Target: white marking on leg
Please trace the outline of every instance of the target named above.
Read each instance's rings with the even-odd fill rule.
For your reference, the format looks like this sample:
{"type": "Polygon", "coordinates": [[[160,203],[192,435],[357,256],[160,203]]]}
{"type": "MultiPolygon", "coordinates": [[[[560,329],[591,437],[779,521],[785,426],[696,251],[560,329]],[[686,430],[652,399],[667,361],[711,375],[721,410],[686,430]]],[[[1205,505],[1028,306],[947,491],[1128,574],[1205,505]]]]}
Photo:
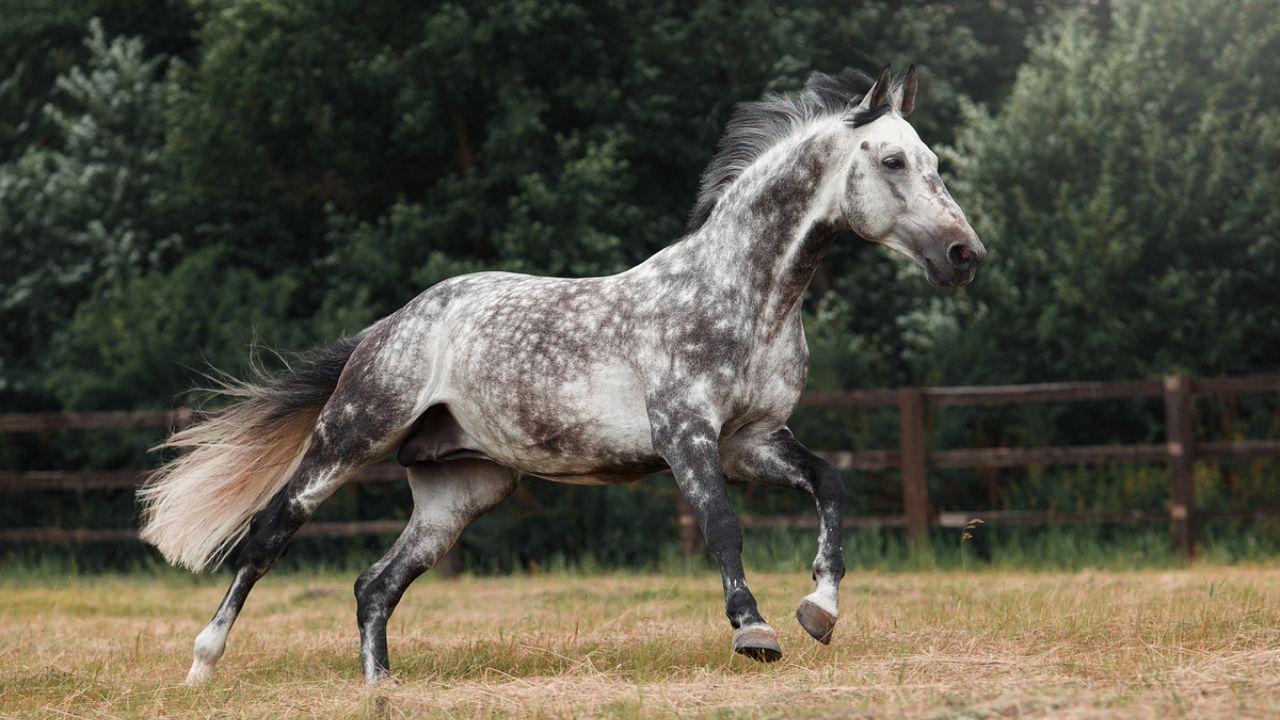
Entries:
{"type": "Polygon", "coordinates": [[[234,578],[222,605],[218,609],[210,622],[197,637],[194,644],[193,661],[186,678],[186,684],[197,684],[205,682],[211,678],[215,665],[224,653],[228,634],[237,617],[238,610],[229,606],[229,599],[237,595],[237,588],[243,583],[248,582],[245,570],[241,570],[234,578]]]}
{"type": "MultiPolygon", "coordinates": [[[[834,617],[838,616],[838,583],[832,578],[824,560],[832,550],[829,546],[833,539],[828,531],[828,527],[826,521],[820,521],[818,537],[818,550],[814,565],[814,570],[817,581],[817,590],[804,598],[834,617]]],[[[842,547],[836,547],[835,551],[840,554],[844,553],[842,547]]],[[[833,538],[838,542],[840,538],[833,538]]]]}
{"type": "Polygon", "coordinates": [[[210,679],[216,664],[224,652],[227,636],[232,623],[223,621],[221,611],[197,637],[194,644],[194,658],[186,678],[186,683],[190,685],[203,683],[210,679]]]}
{"type": "Polygon", "coordinates": [[[765,631],[776,636],[776,633],[772,627],[766,622],[758,622],[756,623],[742,624],[735,633],[740,633],[744,631],[757,629],[765,631]]]}
{"type": "Polygon", "coordinates": [[[807,595],[804,599],[820,608],[834,617],[838,616],[838,585],[828,577],[819,576],[817,588],[813,593],[807,595]]]}

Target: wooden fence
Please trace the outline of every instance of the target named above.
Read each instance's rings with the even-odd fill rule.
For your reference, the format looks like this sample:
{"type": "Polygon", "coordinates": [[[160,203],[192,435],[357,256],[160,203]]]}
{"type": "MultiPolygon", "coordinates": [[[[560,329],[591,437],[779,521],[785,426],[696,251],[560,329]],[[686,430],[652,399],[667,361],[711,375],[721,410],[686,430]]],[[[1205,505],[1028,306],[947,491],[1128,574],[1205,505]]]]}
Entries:
{"type": "MultiPolygon", "coordinates": [[[[1280,374],[1190,379],[1176,375],[1159,380],[1051,383],[1007,386],[908,388],[889,390],[805,393],[803,406],[845,409],[896,408],[899,416],[899,445],[896,450],[824,451],[817,453],[841,470],[901,470],[903,503],[902,515],[846,518],[846,526],[904,527],[913,543],[926,540],[930,526],[962,527],[973,517],[1008,525],[1130,522],[1168,518],[1175,547],[1186,556],[1195,555],[1197,519],[1205,517],[1280,517],[1280,509],[1197,512],[1193,468],[1197,458],[1280,458],[1280,439],[1195,442],[1192,407],[1194,394],[1280,393],[1280,374]],[[1170,501],[1168,510],[1079,513],[998,511],[951,512],[934,510],[929,499],[927,477],[930,468],[1000,468],[1070,464],[1103,464],[1121,462],[1159,462],[1170,467],[1170,501]],[[950,406],[1095,400],[1163,397],[1167,442],[1160,444],[1113,444],[1058,447],[997,447],[929,450],[926,441],[926,416],[933,409],[950,406]]],[[[42,432],[73,429],[97,429],[180,426],[194,419],[192,410],[0,414],[0,432],[42,432]]],[[[0,471],[0,491],[77,490],[134,486],[143,480],[137,471],[28,471],[0,471]]],[[[133,529],[79,529],[25,527],[0,529],[0,540],[37,542],[122,541],[137,540],[133,529]]],[[[299,535],[324,536],[395,533],[404,526],[401,521],[380,520],[352,522],[314,522],[304,526],[299,535]]],[[[745,527],[816,527],[816,515],[796,516],[742,516],[745,527]]],[[[700,542],[691,511],[682,501],[678,508],[680,543],[686,555],[696,552],[700,542]]],[[[356,480],[364,483],[402,479],[403,468],[382,463],[362,470],[356,480]]]]}

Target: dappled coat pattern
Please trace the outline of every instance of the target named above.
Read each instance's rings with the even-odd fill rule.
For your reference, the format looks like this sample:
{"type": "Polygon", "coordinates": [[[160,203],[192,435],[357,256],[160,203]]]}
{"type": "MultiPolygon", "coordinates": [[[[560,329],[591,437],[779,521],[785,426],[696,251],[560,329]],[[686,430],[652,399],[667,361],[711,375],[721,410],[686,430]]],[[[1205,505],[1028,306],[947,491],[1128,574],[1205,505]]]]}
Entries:
{"type": "Polygon", "coordinates": [[[230,385],[242,402],[171,438],[169,445],[193,450],[162,469],[142,494],[146,509],[144,536],[173,561],[197,569],[220,560],[239,541],[235,578],[211,623],[198,638],[189,681],[208,679],[247,594],[318,505],[359,468],[393,451],[407,471],[416,506],[402,537],[356,584],[364,673],[371,682],[388,678],[386,620],[410,583],[448,549],[466,524],[509,495],[522,473],[572,483],[620,483],[670,468],[720,565],[735,651],[759,660],[775,660],[782,652],[746,583],[741,560],[742,535],[726,495],[726,477],[803,489],[814,496],[820,518],[818,553],[812,568],[818,588],[802,602],[796,617],[814,638],[828,642],[838,614],[837,586],[844,573],[841,526],[843,487],[838,473],[797,443],[785,425],[806,383],[808,357],[800,311],[805,289],[834,238],[849,231],[908,255],[939,285],[969,283],[985,251],[938,178],[936,158],[903,119],[915,104],[915,69],[896,87],[887,67],[876,81],[858,71],[813,76],[799,98],[776,96],[740,107],[707,174],[686,236],[629,271],[607,277],[567,279],[492,272],[461,276],[439,283],[358,336],[303,360],[299,369],[252,385],[230,385]]]}

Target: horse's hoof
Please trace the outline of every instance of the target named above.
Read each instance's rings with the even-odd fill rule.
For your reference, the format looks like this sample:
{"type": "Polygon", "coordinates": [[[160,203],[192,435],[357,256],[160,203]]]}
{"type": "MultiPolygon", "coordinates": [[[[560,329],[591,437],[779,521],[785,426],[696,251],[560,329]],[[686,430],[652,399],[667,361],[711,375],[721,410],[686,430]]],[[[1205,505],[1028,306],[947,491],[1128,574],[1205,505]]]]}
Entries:
{"type": "Polygon", "coordinates": [[[742,627],[735,631],[733,638],[733,645],[735,652],[757,661],[764,662],[774,662],[780,659],[782,654],[774,631],[767,625],[753,625],[742,627]]]}
{"type": "Polygon", "coordinates": [[[816,640],[824,644],[830,644],[831,638],[837,618],[814,603],[806,599],[800,605],[796,613],[797,620],[806,631],[816,640]]]}

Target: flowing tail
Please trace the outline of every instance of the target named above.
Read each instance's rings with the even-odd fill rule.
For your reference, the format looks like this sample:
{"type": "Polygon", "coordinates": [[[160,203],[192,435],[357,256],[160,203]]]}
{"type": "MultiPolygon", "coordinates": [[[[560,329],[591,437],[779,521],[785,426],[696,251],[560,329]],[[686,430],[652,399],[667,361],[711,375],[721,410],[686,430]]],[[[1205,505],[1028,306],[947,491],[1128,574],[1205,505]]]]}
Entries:
{"type": "Polygon", "coordinates": [[[302,356],[298,365],[275,374],[259,373],[256,382],[220,380],[213,393],[238,400],[231,406],[213,413],[193,426],[175,432],[156,449],[188,450],[155,470],[138,494],[142,507],[141,538],[156,547],[169,562],[199,572],[212,564],[216,568],[247,532],[250,520],[287,484],[306,450],[318,416],[336,386],[346,363],[362,338],[355,336],[302,356]]]}

